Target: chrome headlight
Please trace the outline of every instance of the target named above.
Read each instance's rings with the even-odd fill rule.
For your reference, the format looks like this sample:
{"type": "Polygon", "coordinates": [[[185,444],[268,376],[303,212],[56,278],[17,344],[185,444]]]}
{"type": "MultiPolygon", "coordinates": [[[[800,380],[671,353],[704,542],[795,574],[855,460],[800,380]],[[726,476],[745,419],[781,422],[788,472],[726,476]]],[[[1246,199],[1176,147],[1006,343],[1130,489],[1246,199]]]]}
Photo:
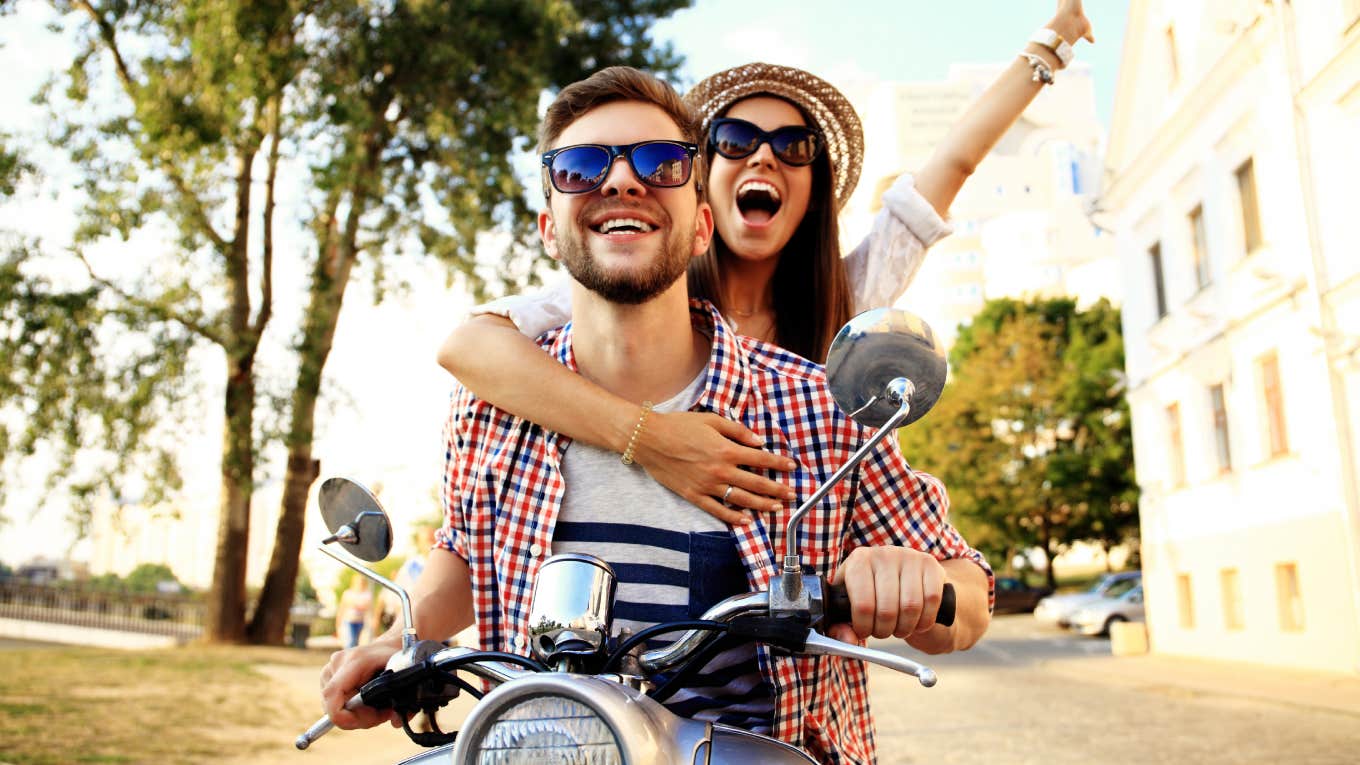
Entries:
{"type": "Polygon", "coordinates": [[[470,742],[470,761],[482,765],[536,765],[540,763],[558,765],[623,765],[623,755],[617,735],[595,709],[576,699],[553,695],[538,695],[523,698],[501,709],[482,726],[476,739],[470,742]]]}

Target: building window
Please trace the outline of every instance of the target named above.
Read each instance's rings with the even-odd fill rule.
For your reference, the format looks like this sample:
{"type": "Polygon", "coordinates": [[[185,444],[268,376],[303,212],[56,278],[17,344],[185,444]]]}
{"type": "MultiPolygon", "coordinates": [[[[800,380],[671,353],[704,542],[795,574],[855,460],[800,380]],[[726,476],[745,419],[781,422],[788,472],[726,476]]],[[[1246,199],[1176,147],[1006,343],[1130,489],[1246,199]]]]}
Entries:
{"type": "Polygon", "coordinates": [[[1299,632],[1304,630],[1303,605],[1298,581],[1297,566],[1292,562],[1275,565],[1275,573],[1280,629],[1289,632],[1299,632]]]}
{"type": "Polygon", "coordinates": [[[1177,579],[1177,584],[1179,619],[1179,626],[1184,629],[1193,629],[1195,625],[1193,597],[1190,574],[1178,574],[1177,579]]]}
{"type": "Polygon", "coordinates": [[[1253,159],[1249,158],[1235,170],[1235,174],[1241,207],[1245,251],[1252,253],[1262,245],[1262,237],[1258,201],[1253,159]]]}
{"type": "Polygon", "coordinates": [[[1160,243],[1154,243],[1149,250],[1153,277],[1157,312],[1156,316],[1159,320],[1167,315],[1167,305],[1164,282],[1160,243]]]}
{"type": "Polygon", "coordinates": [[[1225,630],[1243,630],[1244,624],[1238,569],[1222,569],[1220,573],[1220,580],[1224,622],[1225,630]]]}
{"type": "Polygon", "coordinates": [[[1172,486],[1177,487],[1185,485],[1186,480],[1181,423],[1178,404],[1171,404],[1165,408],[1168,434],[1168,457],[1172,486]]]}
{"type": "Polygon", "coordinates": [[[1165,40],[1167,57],[1168,77],[1168,85],[1170,89],[1174,89],[1180,82],[1180,70],[1174,26],[1169,25],[1165,31],[1165,40]]]}
{"type": "Polygon", "coordinates": [[[1231,471],[1232,465],[1228,423],[1224,390],[1222,383],[1209,386],[1209,395],[1212,414],[1217,458],[1220,473],[1226,473],[1231,471]]]}
{"type": "Polygon", "coordinates": [[[1276,351],[1271,351],[1258,359],[1257,363],[1261,387],[1266,434],[1266,455],[1271,458],[1283,455],[1289,451],[1278,357],[1276,351]]]}
{"type": "Polygon", "coordinates": [[[1209,265],[1209,254],[1205,224],[1202,205],[1198,205],[1189,213],[1189,220],[1192,232],[1193,246],[1192,251],[1197,288],[1203,289],[1208,286],[1211,280],[1209,265]]]}

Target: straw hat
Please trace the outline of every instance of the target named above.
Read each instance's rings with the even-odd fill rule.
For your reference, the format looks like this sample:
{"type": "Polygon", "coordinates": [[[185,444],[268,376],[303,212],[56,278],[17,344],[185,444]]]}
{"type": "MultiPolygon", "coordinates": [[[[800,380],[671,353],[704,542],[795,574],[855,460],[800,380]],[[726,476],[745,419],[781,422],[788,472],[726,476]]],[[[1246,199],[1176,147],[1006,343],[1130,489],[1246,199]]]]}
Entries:
{"type": "Polygon", "coordinates": [[[834,195],[838,209],[843,207],[858,181],[863,155],[863,135],[860,119],[846,97],[833,86],[808,72],[794,68],[756,62],[724,70],[701,81],[684,96],[685,100],[699,115],[702,121],[702,131],[706,135],[711,121],[741,99],[752,95],[769,94],[791,101],[805,110],[824,134],[834,175],[834,195]]]}

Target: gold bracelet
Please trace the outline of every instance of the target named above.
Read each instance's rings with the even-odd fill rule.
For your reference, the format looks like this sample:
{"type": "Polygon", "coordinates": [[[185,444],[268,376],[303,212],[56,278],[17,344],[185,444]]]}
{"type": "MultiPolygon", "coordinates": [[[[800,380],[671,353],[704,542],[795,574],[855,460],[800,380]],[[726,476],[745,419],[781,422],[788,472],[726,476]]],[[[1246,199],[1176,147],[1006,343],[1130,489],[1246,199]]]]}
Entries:
{"type": "Polygon", "coordinates": [[[652,409],[652,404],[648,401],[644,401],[642,405],[642,410],[636,423],[626,448],[621,457],[621,460],[624,465],[630,465],[634,464],[634,451],[639,437],[644,428],[645,422],[652,409]]]}

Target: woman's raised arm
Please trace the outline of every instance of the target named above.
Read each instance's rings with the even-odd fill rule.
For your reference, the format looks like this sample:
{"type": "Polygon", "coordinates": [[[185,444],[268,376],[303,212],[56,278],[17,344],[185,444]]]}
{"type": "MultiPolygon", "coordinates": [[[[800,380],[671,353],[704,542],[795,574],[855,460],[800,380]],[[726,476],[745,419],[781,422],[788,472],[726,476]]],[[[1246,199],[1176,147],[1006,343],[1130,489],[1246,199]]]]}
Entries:
{"type": "MultiPolygon", "coordinates": [[[[938,147],[929,161],[915,176],[916,188],[942,216],[947,216],[948,209],[966,180],[1042,89],[1043,83],[1033,79],[1034,72],[1026,60],[1018,55],[1008,68],[971,106],[938,147]]],[[[1081,39],[1094,43],[1091,25],[1084,13],[1081,0],[1060,0],[1056,14],[1045,26],[1059,34],[1070,45],[1081,39]]],[[[1042,57],[1052,71],[1060,69],[1061,63],[1053,51],[1037,43],[1027,41],[1024,51],[1042,57]]]]}
{"type": "MultiPolygon", "coordinates": [[[[505,317],[478,313],[455,329],[442,344],[438,354],[439,363],[475,394],[497,407],[594,446],[622,453],[626,448],[642,410],[636,405],[605,390],[556,362],[505,317]]],[[[751,519],[742,509],[783,510],[791,489],[741,467],[789,470],[794,467],[792,461],[759,449],[760,442],[746,426],[712,413],[680,413],[655,413],[649,416],[635,446],[634,458],[654,479],[688,501],[727,523],[744,524],[751,519]]]]}

